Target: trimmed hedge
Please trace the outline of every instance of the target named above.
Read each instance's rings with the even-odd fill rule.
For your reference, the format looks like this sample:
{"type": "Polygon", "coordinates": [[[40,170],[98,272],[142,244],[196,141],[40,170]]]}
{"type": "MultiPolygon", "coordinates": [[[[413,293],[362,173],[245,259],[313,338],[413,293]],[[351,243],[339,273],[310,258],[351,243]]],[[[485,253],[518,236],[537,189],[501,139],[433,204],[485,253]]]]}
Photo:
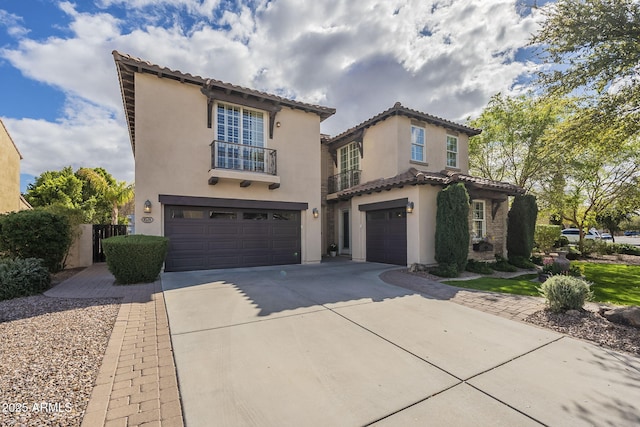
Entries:
{"type": "Polygon", "coordinates": [[[0,252],[4,252],[11,258],[38,258],[43,260],[46,267],[53,273],[60,271],[64,268],[64,260],[72,242],[72,230],[68,219],[64,216],[36,209],[37,210],[27,210],[0,215],[0,252]]]}
{"type": "Polygon", "coordinates": [[[4,300],[27,296],[41,293],[49,288],[51,281],[49,272],[41,259],[32,258],[22,259],[4,258],[0,260],[0,300],[4,300]]]}
{"type": "Polygon", "coordinates": [[[161,236],[133,235],[129,236],[116,236],[105,239],[102,242],[107,264],[110,271],[114,276],[119,284],[147,283],[152,282],[158,277],[168,250],[169,239],[161,236]]]}
{"type": "Polygon", "coordinates": [[[585,302],[592,299],[592,293],[590,289],[590,283],[579,278],[565,275],[554,275],[541,284],[540,289],[540,293],[546,300],[548,306],[551,311],[558,312],[582,309],[585,302]]]}
{"type": "Polygon", "coordinates": [[[464,184],[458,183],[449,186],[440,191],[437,196],[437,205],[435,239],[435,259],[439,264],[443,265],[442,270],[452,275],[453,271],[448,264],[455,264],[458,272],[465,271],[468,258],[469,242],[470,237],[469,230],[469,196],[464,184]]]}
{"type": "Polygon", "coordinates": [[[561,234],[561,226],[556,225],[539,224],[535,226],[535,231],[534,240],[539,250],[543,251],[543,252],[548,254],[553,248],[556,241],[560,238],[561,234]]]}

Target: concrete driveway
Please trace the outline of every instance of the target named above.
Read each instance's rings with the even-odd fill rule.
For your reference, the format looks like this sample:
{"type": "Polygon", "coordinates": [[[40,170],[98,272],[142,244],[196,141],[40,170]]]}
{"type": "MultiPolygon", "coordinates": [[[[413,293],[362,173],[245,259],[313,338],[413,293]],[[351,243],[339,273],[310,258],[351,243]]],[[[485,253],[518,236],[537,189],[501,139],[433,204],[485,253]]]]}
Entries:
{"type": "Polygon", "coordinates": [[[628,426],[640,424],[640,360],[545,330],[464,307],[447,301],[431,299],[405,289],[383,283],[377,276],[390,267],[376,263],[348,263],[171,273],[163,273],[162,278],[186,426],[357,426],[366,425],[387,426],[411,425],[422,426],[576,426],[585,425],[628,426]]]}

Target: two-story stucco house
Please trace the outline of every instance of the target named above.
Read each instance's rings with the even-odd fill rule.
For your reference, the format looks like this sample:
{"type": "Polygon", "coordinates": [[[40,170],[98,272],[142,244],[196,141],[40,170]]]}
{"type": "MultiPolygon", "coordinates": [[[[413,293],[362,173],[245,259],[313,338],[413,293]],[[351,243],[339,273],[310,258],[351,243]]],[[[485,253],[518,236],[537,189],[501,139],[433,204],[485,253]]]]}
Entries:
{"type": "Polygon", "coordinates": [[[471,225],[478,238],[489,238],[497,252],[503,252],[507,202],[507,196],[521,191],[518,187],[468,176],[468,137],[481,132],[398,105],[335,137],[321,137],[320,123],[335,113],[333,108],[309,104],[169,69],[113,51],[135,160],[135,232],[171,238],[164,270],[171,271],[319,262],[329,243],[337,242],[341,254],[350,254],[354,260],[383,262],[403,265],[434,262],[436,193],[450,182],[463,181],[473,196],[471,225]]]}
{"type": "Polygon", "coordinates": [[[4,213],[22,210],[32,208],[22,196],[20,192],[20,163],[22,156],[1,119],[0,122],[0,213],[4,213]]]}
{"type": "Polygon", "coordinates": [[[135,161],[136,215],[136,233],[170,237],[170,246],[164,269],[170,271],[320,262],[322,253],[320,209],[321,205],[321,157],[320,122],[335,113],[334,109],[300,102],[218,81],[167,69],[114,51],[114,57],[118,73],[135,161]]]}
{"type": "Polygon", "coordinates": [[[438,192],[450,183],[464,182],[471,200],[469,222],[471,233],[469,257],[480,259],[493,259],[495,254],[506,254],[506,223],[508,208],[507,197],[524,192],[520,187],[468,175],[468,139],[482,131],[407,108],[397,102],[393,107],[332,138],[323,138],[325,149],[323,173],[327,177],[326,222],[327,235],[337,244],[340,253],[350,254],[354,260],[379,262],[403,265],[435,263],[435,229],[438,192]]]}

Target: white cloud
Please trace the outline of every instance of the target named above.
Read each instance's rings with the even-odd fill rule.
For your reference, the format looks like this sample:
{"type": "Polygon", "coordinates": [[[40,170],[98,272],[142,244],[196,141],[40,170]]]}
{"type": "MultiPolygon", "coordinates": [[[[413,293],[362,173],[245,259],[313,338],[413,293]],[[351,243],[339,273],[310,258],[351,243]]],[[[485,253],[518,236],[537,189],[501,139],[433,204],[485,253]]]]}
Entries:
{"type": "Polygon", "coordinates": [[[7,27],[7,32],[10,36],[15,37],[22,37],[29,33],[29,30],[22,25],[23,19],[16,15],[8,13],[7,11],[0,9],[0,25],[7,27]]]}
{"type": "MultiPolygon", "coordinates": [[[[65,115],[55,123],[33,120],[4,120],[24,153],[23,170],[34,175],[51,168],[56,154],[68,160],[57,162],[63,165],[74,163],[90,166],[93,160],[114,156],[113,149],[123,150],[118,155],[128,160],[131,156],[115,67],[110,52],[115,49],[170,68],[337,108],[337,114],[323,125],[323,131],[335,134],[390,107],[398,100],[409,107],[454,120],[478,114],[492,94],[520,89],[514,85],[516,79],[532,69],[532,64],[514,61],[516,51],[525,45],[540,21],[540,13],[524,15],[518,13],[515,0],[456,1],[402,0],[387,1],[377,0],[330,0],[305,3],[304,9],[297,0],[222,2],[218,0],[100,0],[100,12],[90,13],[67,1],[59,5],[71,20],[68,37],[33,41],[27,37],[27,28],[14,34],[19,40],[17,47],[0,51],[0,55],[30,78],[60,88],[69,98],[65,115]],[[69,141],[77,141],[78,147],[69,148],[69,141]],[[110,15],[119,8],[122,12],[117,16],[110,15]]],[[[131,160],[114,162],[106,169],[116,174],[112,167],[121,171],[120,179],[132,177],[131,160]],[[124,172],[122,163],[131,169],[124,172]]],[[[20,29],[20,17],[0,15],[0,23],[20,29]]]]}

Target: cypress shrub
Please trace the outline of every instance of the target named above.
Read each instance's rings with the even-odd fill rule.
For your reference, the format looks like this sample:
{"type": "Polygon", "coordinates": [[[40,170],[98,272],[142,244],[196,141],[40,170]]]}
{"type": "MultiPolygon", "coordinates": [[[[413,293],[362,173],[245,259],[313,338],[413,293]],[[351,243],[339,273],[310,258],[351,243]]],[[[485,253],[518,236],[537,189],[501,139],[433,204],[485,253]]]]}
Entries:
{"type": "Polygon", "coordinates": [[[72,231],[69,221],[66,216],[36,209],[37,210],[27,210],[0,215],[0,251],[13,258],[38,258],[43,260],[46,267],[52,273],[58,272],[64,268],[64,260],[72,242],[72,231]]]}
{"type": "Polygon", "coordinates": [[[507,242],[507,250],[509,258],[518,257],[529,259],[534,245],[535,226],[537,218],[537,214],[538,210],[535,196],[531,195],[518,195],[514,200],[508,215],[507,242]]]}
{"type": "Polygon", "coordinates": [[[169,238],[158,236],[133,235],[129,236],[116,236],[105,239],[102,242],[108,268],[119,284],[147,283],[152,282],[158,277],[168,250],[169,238]]]}
{"type": "Polygon", "coordinates": [[[445,188],[438,193],[437,200],[436,228],[435,233],[435,258],[438,263],[443,265],[452,264],[456,264],[458,273],[465,271],[468,257],[468,251],[470,235],[469,232],[469,196],[466,189],[462,183],[458,183],[445,188]]]}

